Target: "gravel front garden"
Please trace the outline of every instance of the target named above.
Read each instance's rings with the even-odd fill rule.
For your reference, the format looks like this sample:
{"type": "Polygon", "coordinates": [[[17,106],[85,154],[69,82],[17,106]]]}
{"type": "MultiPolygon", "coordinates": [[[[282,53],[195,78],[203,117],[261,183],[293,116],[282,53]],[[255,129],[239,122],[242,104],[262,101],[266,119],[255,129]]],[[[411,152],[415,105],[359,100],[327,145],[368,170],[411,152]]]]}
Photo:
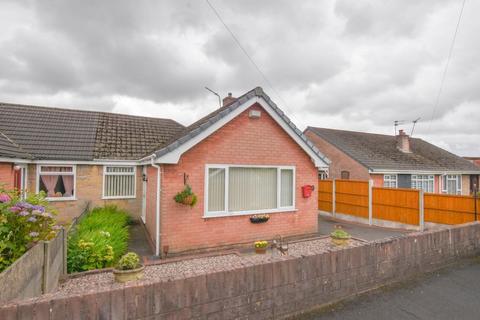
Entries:
{"type": "MultiPolygon", "coordinates": [[[[277,261],[291,257],[298,257],[323,253],[361,245],[365,242],[355,239],[351,239],[348,245],[340,247],[334,245],[329,237],[323,237],[289,243],[288,248],[288,256],[282,256],[279,251],[275,249],[271,249],[265,254],[254,254],[253,252],[220,254],[213,256],[197,258],[190,258],[186,257],[185,260],[170,262],[166,261],[160,264],[146,266],[143,280],[136,281],[137,283],[162,281],[209,273],[219,271],[224,271],[265,262],[277,261]]],[[[103,272],[74,277],[69,279],[64,283],[60,285],[57,291],[41,297],[49,298],[59,296],[64,296],[88,292],[101,291],[112,289],[119,288],[125,285],[114,281],[113,273],[110,271],[103,272]]]]}

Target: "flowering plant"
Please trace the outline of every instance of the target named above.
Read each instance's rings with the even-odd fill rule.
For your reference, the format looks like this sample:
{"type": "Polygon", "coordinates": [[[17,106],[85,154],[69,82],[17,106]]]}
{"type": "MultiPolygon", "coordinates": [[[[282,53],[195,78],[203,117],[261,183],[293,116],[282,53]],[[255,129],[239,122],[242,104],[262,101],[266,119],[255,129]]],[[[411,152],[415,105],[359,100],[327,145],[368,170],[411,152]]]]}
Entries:
{"type": "Polygon", "coordinates": [[[266,248],[268,245],[268,241],[257,241],[255,242],[254,243],[254,247],[257,248],[266,248]]]}
{"type": "Polygon", "coordinates": [[[0,187],[0,272],[4,270],[37,242],[41,240],[49,240],[56,236],[56,230],[60,228],[56,224],[55,215],[49,210],[47,201],[43,192],[37,195],[29,194],[23,201],[17,192],[4,189],[0,187]]]}

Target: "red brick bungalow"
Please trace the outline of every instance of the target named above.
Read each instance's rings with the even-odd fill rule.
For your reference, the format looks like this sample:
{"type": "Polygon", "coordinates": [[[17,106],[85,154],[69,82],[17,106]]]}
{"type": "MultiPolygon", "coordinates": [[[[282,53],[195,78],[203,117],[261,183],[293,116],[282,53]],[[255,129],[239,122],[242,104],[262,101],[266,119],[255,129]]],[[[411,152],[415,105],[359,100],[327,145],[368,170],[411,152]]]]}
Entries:
{"type": "Polygon", "coordinates": [[[332,162],[328,172],[329,178],[340,179],[373,180],[374,186],[400,188],[415,188],[434,193],[462,194],[467,195],[473,192],[474,186],[478,186],[480,168],[460,157],[418,138],[411,138],[401,130],[397,136],[312,127],[308,127],[304,133],[332,162]]]}
{"type": "Polygon", "coordinates": [[[31,191],[45,190],[63,215],[70,218],[79,214],[87,204],[94,205],[114,203],[127,209],[144,223],[156,254],[170,253],[250,242],[255,240],[317,232],[317,196],[315,192],[308,198],[303,197],[301,186],[317,185],[317,171],[326,169],[330,163],[259,87],[236,99],[231,98],[224,100],[224,106],[186,128],[172,120],[137,117],[105,113],[0,104],[10,124],[0,123],[0,130],[6,139],[0,140],[0,179],[12,185],[13,176],[25,168],[24,179],[27,185],[18,185],[31,191]],[[174,196],[189,184],[199,200],[193,208],[175,202],[174,196]],[[267,223],[255,224],[250,222],[251,215],[268,212],[270,219],[267,223]]]}

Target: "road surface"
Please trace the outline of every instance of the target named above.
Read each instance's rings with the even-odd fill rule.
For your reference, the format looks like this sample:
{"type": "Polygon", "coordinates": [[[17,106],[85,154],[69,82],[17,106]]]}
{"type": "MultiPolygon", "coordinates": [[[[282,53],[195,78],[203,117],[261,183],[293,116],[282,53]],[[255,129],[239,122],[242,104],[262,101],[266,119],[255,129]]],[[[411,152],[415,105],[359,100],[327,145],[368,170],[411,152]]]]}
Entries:
{"type": "Polygon", "coordinates": [[[410,281],[374,291],[334,305],[326,307],[313,313],[299,317],[296,319],[309,320],[321,320],[386,319],[390,320],[403,319],[449,319],[480,319],[480,258],[463,261],[440,271],[421,276],[410,281]]]}

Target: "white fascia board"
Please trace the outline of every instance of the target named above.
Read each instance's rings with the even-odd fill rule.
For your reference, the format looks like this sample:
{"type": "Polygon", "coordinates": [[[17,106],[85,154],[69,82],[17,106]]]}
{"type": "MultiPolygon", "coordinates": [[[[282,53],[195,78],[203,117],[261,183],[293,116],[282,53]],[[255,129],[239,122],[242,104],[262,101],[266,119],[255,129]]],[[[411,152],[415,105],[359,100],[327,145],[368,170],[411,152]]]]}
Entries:
{"type": "Polygon", "coordinates": [[[155,163],[177,164],[181,156],[181,155],[206,138],[232,120],[255,103],[259,103],[263,108],[284,130],[311,158],[317,168],[328,169],[329,165],[322,159],[308,146],[306,142],[299,137],[292,129],[271,107],[263,98],[256,96],[248,100],[237,108],[196,136],[192,138],[177,148],[162,156],[155,159],[155,163]]]}
{"type": "Polygon", "coordinates": [[[67,160],[34,160],[22,159],[4,158],[0,158],[0,162],[20,163],[31,164],[42,164],[46,165],[53,164],[51,165],[58,164],[93,165],[128,165],[132,166],[135,165],[139,165],[139,162],[134,160],[97,160],[89,161],[67,160]]]}
{"type": "Polygon", "coordinates": [[[15,163],[31,163],[31,160],[26,159],[14,158],[8,158],[0,157],[0,162],[15,163]]]}
{"type": "Polygon", "coordinates": [[[371,174],[434,174],[441,175],[446,174],[459,175],[464,174],[468,174],[479,175],[480,171],[457,171],[459,170],[454,171],[444,170],[446,171],[438,170],[404,170],[378,169],[372,170],[372,169],[368,171],[371,174]]]}

